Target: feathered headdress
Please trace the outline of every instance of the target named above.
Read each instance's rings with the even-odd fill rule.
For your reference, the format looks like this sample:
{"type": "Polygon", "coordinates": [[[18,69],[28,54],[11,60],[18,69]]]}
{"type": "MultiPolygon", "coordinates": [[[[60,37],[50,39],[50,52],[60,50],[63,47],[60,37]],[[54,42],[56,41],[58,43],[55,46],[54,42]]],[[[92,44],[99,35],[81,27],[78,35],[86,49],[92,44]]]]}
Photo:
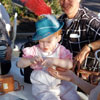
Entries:
{"type": "Polygon", "coordinates": [[[44,1],[45,0],[21,0],[22,3],[25,3],[23,4],[38,16],[45,14],[51,14],[51,8],[48,6],[47,5],[44,1]]]}
{"type": "Polygon", "coordinates": [[[58,26],[59,28],[58,23],[56,23],[54,16],[51,15],[51,8],[43,1],[45,0],[21,0],[22,4],[23,2],[24,4],[27,8],[38,16],[45,16],[49,19],[54,23],[55,23],[56,26],[57,24],[57,28],[58,26]]]}

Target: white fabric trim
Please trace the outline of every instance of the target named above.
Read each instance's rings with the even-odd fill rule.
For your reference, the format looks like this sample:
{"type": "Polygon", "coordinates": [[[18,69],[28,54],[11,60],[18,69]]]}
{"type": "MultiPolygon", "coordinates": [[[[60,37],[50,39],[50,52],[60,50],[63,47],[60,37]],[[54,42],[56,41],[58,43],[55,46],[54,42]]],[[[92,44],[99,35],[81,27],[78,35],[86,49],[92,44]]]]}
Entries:
{"type": "Polygon", "coordinates": [[[52,26],[48,26],[50,27],[43,27],[36,30],[36,32],[42,29],[53,28],[58,28],[55,26],[56,27],[52,26]]]}

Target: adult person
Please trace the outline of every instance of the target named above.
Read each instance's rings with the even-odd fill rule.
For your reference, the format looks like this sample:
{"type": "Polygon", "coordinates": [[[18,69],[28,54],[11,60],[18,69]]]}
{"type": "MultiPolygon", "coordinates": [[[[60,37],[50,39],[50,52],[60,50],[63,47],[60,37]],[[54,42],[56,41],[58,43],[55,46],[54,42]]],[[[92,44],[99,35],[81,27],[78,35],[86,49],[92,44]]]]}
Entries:
{"type": "MultiPolygon", "coordinates": [[[[100,69],[99,71],[99,65],[100,65],[97,59],[95,57],[95,60],[97,60],[98,67],[96,66],[98,69],[98,71],[95,71],[93,75],[89,72],[91,71],[84,70],[84,69],[80,71],[81,67],[80,69],[80,63],[82,63],[86,57],[86,60],[88,56],[91,51],[91,50],[86,44],[78,54],[77,54],[75,59],[76,59],[81,62],[78,63],[78,71],[77,72],[80,72],[83,79],[90,79],[88,80],[92,82],[90,83],[97,84],[100,79],[100,74],[99,76],[100,71],[99,73],[100,69]],[[95,74],[95,72],[96,72],[96,73],[95,74]]],[[[100,40],[95,41],[97,42],[92,42],[90,43],[92,50],[93,51],[97,51],[95,50],[100,49],[100,40]]],[[[93,67],[91,63],[91,67],[92,69],[94,67],[95,70],[95,67],[94,65],[93,67]]],[[[75,64],[75,62],[73,63],[75,64]]],[[[73,66],[75,67],[75,65],[73,66]]],[[[95,54],[94,53],[94,55],[95,55],[95,54]]],[[[96,63],[95,62],[95,64],[96,64],[96,63]]],[[[97,70],[97,69],[96,68],[96,70],[97,70]]],[[[79,74],[80,73],[78,73],[78,74],[79,74]]]]}
{"type": "MultiPolygon", "coordinates": [[[[80,4],[81,0],[60,0],[60,4],[62,8],[63,12],[64,10],[64,14],[62,14],[59,18],[59,20],[63,21],[64,23],[62,39],[61,43],[73,53],[74,59],[74,69],[77,65],[78,66],[82,65],[82,63],[85,59],[85,55],[89,50],[89,48],[91,52],[92,51],[92,47],[90,43],[96,40],[99,40],[100,38],[100,20],[99,20],[97,15],[95,15],[92,11],[91,12],[88,8],[84,7],[80,4]],[[81,49],[84,47],[86,49],[81,49]]],[[[84,67],[87,68],[87,65],[89,69],[87,70],[94,70],[95,72],[94,65],[98,65],[97,63],[98,63],[95,59],[95,57],[93,62],[93,59],[89,58],[89,61],[91,61],[84,67]],[[92,69],[90,65],[89,63],[92,63],[93,67],[92,69]],[[93,63],[94,61],[94,64],[93,63]]]]}
{"type": "Polygon", "coordinates": [[[100,48],[100,40],[95,41],[97,42],[91,42],[89,45],[92,47],[91,48],[88,47],[87,45],[84,46],[78,54],[77,54],[75,59],[79,60],[81,65],[81,63],[82,63],[84,59],[88,56],[91,50],[91,49],[92,48],[92,51],[95,51],[100,48]]]}
{"type": "MultiPolygon", "coordinates": [[[[50,68],[48,68],[49,73],[55,77],[60,79],[63,80],[70,81],[77,85],[77,86],[83,90],[86,94],[90,94],[89,99],[90,100],[100,100],[100,84],[99,84],[96,86],[85,81],[81,79],[77,76],[74,74],[75,73],[70,70],[68,70],[64,71],[63,69],[63,73],[60,69],[60,71],[50,68]]],[[[100,49],[100,40],[98,40],[96,41],[91,43],[91,45],[93,49],[93,51],[100,49]]]]}
{"type": "Polygon", "coordinates": [[[57,78],[60,78],[58,79],[69,81],[75,84],[80,88],[87,94],[89,94],[89,100],[100,100],[100,95],[99,97],[100,93],[100,85],[95,86],[95,85],[88,83],[90,82],[85,81],[74,74],[75,73],[70,70],[66,70],[65,72],[57,71],[51,68],[48,69],[48,70],[50,74],[57,78]]]}
{"type": "Polygon", "coordinates": [[[12,50],[10,46],[11,46],[10,36],[9,38],[7,31],[11,28],[8,28],[10,24],[9,19],[8,13],[7,12],[2,4],[0,2],[0,59],[1,67],[0,65],[1,69],[0,68],[1,72],[0,74],[4,74],[3,75],[8,73],[11,67],[11,58],[12,50]],[[2,56],[3,53],[5,56],[5,57],[3,60],[1,56],[2,56]],[[2,53],[2,49],[4,49],[3,51],[2,53]]]}

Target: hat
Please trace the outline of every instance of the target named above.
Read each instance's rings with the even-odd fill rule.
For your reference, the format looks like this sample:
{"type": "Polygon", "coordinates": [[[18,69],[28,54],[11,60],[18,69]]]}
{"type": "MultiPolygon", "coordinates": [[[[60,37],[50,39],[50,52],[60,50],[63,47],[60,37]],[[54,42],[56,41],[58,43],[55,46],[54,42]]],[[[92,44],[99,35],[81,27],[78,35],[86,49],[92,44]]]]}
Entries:
{"type": "Polygon", "coordinates": [[[36,31],[34,35],[33,36],[33,40],[39,40],[49,36],[53,34],[59,30],[63,27],[64,23],[59,21],[53,16],[53,18],[52,16],[53,20],[49,18],[45,17],[46,18],[43,18],[35,23],[36,29],[36,31]]]}

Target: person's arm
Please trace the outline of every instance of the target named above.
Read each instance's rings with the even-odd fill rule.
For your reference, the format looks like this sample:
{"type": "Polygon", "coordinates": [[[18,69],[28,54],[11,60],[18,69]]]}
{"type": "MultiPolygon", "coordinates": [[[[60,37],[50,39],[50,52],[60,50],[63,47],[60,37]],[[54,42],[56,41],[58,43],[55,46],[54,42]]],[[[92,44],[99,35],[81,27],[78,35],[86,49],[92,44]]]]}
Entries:
{"type": "Polygon", "coordinates": [[[55,67],[60,67],[68,69],[71,69],[73,67],[73,63],[72,60],[68,59],[62,59],[49,57],[47,59],[46,57],[42,64],[43,65],[48,67],[57,66],[55,67]]]}
{"type": "Polygon", "coordinates": [[[69,50],[64,47],[65,46],[60,45],[60,47],[59,58],[49,57],[45,58],[43,62],[43,65],[49,67],[56,66],[54,67],[59,67],[60,70],[60,68],[64,69],[62,68],[67,69],[72,69],[73,65],[72,54],[69,50]]]}
{"type": "Polygon", "coordinates": [[[55,66],[57,66],[68,69],[72,69],[73,65],[73,64],[72,60],[68,59],[59,59],[55,58],[53,61],[55,66]]]}
{"type": "Polygon", "coordinates": [[[38,56],[35,56],[31,58],[23,58],[25,57],[20,58],[18,62],[17,61],[17,66],[20,68],[25,68],[29,66],[34,65],[34,67],[39,64],[42,63],[43,59],[42,58],[38,56]]]}
{"type": "Polygon", "coordinates": [[[91,90],[95,88],[95,85],[90,84],[89,82],[85,81],[77,76],[75,76],[74,80],[72,82],[75,84],[87,94],[90,94],[91,90]]]}
{"type": "Polygon", "coordinates": [[[94,51],[98,49],[100,49],[100,40],[98,40],[89,44],[88,45],[89,49],[91,50],[92,49],[94,51]],[[89,48],[89,46],[90,46],[90,47],[89,48]]]}
{"type": "Polygon", "coordinates": [[[17,63],[17,67],[21,68],[25,68],[31,65],[32,64],[30,60],[31,59],[24,58],[20,58],[18,62],[17,63]]]}
{"type": "Polygon", "coordinates": [[[79,65],[80,66],[85,59],[89,54],[91,50],[94,51],[98,49],[100,49],[100,40],[98,40],[96,41],[91,43],[84,46],[80,52],[75,56],[74,60],[73,64],[74,62],[74,67],[73,67],[74,69],[76,65],[79,65]]]}
{"type": "Polygon", "coordinates": [[[74,74],[75,73],[70,70],[65,70],[67,71],[63,72],[50,68],[49,66],[48,71],[52,76],[53,76],[62,80],[69,81],[75,84],[80,88],[87,94],[89,94],[92,89],[96,87],[95,86],[81,79],[77,76],[74,74]]]}
{"type": "Polygon", "coordinates": [[[70,69],[73,67],[73,63],[72,60],[68,59],[59,59],[55,58],[53,61],[55,66],[58,66],[63,68],[70,69]]]}
{"type": "Polygon", "coordinates": [[[97,100],[100,100],[100,92],[97,97],[97,100]]]}

